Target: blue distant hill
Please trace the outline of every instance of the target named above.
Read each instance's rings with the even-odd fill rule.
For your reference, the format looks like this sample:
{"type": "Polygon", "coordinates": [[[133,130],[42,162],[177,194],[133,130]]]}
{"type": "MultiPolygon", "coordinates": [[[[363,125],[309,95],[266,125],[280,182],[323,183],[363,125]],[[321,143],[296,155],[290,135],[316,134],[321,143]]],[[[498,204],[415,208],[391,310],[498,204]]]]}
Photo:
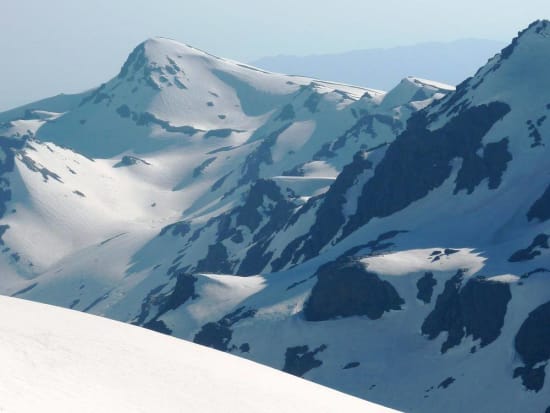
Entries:
{"type": "Polygon", "coordinates": [[[341,53],[304,56],[295,56],[283,55],[261,58],[249,63],[270,71],[307,76],[384,90],[389,90],[403,78],[409,76],[414,76],[441,81],[448,84],[455,85],[471,75],[492,56],[505,46],[504,42],[492,40],[474,39],[464,39],[451,42],[433,42],[383,49],[373,49],[359,50],[341,53]]]}

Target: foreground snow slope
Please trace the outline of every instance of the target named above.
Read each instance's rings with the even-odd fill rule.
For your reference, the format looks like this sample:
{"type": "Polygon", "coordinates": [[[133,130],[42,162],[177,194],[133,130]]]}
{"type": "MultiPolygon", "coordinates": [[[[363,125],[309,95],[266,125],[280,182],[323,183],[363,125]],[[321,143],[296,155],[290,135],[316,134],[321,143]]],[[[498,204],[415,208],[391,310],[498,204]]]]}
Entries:
{"type": "Polygon", "coordinates": [[[3,367],[0,371],[0,412],[47,412],[51,411],[106,412],[191,412],[198,413],[224,411],[257,413],[262,412],[391,412],[391,410],[279,372],[252,362],[136,327],[68,310],[0,296],[0,307],[4,316],[0,321],[0,360],[3,367]]]}

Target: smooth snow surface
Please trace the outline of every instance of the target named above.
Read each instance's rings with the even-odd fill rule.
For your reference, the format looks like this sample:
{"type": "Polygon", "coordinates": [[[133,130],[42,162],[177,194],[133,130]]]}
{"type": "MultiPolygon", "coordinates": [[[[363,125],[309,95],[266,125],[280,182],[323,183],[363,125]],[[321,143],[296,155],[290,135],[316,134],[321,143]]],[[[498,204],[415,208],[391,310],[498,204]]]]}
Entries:
{"type": "Polygon", "coordinates": [[[394,411],[294,377],[243,359],[136,327],[77,312],[0,296],[0,307],[4,315],[0,322],[0,411],[4,413],[35,412],[189,412],[200,413],[224,411],[238,413],[327,412],[389,412],[394,411]]]}

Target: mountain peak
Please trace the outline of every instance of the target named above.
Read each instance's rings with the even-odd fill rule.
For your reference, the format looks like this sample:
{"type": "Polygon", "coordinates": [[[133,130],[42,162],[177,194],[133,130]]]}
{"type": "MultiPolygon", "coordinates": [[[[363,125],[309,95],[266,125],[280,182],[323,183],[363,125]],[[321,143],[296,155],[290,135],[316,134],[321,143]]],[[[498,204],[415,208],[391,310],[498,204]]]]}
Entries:
{"type": "Polygon", "coordinates": [[[209,56],[217,59],[218,57],[210,54],[188,44],[180,42],[176,40],[164,37],[156,36],[147,39],[142,43],[147,54],[153,55],[156,53],[172,53],[176,55],[183,55],[187,54],[209,56]]]}
{"type": "Polygon", "coordinates": [[[512,40],[511,44],[506,47],[501,51],[500,56],[505,59],[510,57],[520,42],[526,42],[550,39],[550,21],[546,20],[537,20],[532,23],[525,29],[519,32],[517,36],[512,40]]]}
{"type": "MultiPolygon", "coordinates": [[[[550,79],[547,75],[550,56],[550,20],[537,20],[519,33],[510,44],[492,58],[472,76],[457,86],[456,92],[441,100],[441,107],[448,116],[457,114],[467,107],[476,106],[490,103],[496,100],[509,104],[520,102],[529,102],[534,107],[542,107],[547,104],[545,95],[538,92],[542,89],[550,90],[550,79]]],[[[440,110],[436,106],[435,110],[440,110]]]]}
{"type": "Polygon", "coordinates": [[[411,76],[401,79],[400,83],[386,94],[382,103],[382,108],[390,108],[400,106],[409,102],[424,101],[433,97],[442,97],[447,93],[454,90],[453,86],[448,85],[411,76]]]}
{"type": "Polygon", "coordinates": [[[175,62],[175,60],[199,55],[203,57],[209,56],[212,58],[218,59],[217,57],[210,55],[191,46],[171,39],[160,37],[153,37],[144,41],[135,47],[128,57],[122,67],[118,77],[123,78],[127,77],[130,73],[134,73],[145,67],[147,72],[158,71],[160,67],[165,67],[170,74],[174,74],[180,71],[175,62]]]}
{"type": "Polygon", "coordinates": [[[527,28],[522,31],[518,33],[518,37],[522,37],[529,34],[533,34],[540,35],[546,37],[550,36],[550,20],[544,19],[540,19],[531,23],[527,28]]]}

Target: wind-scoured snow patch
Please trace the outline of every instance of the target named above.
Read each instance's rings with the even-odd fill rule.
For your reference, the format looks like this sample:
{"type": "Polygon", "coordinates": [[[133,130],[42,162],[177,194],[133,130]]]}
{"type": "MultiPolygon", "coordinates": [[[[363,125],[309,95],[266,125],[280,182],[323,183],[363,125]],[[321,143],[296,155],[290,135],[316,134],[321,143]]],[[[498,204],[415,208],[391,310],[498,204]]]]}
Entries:
{"type": "Polygon", "coordinates": [[[276,176],[271,179],[281,188],[282,193],[290,197],[307,197],[316,196],[325,193],[330,185],[334,182],[334,178],[328,177],[312,177],[290,176],[276,176]]]}
{"type": "Polygon", "coordinates": [[[514,283],[519,282],[521,278],[519,276],[511,274],[505,274],[501,275],[494,276],[487,278],[487,281],[497,282],[504,283],[514,283]]]}
{"type": "Polygon", "coordinates": [[[200,324],[210,320],[219,318],[248,298],[265,288],[265,280],[262,276],[238,277],[231,275],[207,274],[199,274],[201,280],[197,293],[204,298],[188,306],[188,312],[194,320],[200,324]]]}
{"type": "Polygon", "coordinates": [[[304,176],[313,177],[329,177],[336,178],[339,172],[335,168],[325,161],[313,161],[303,165],[302,167],[304,176]]]}
{"type": "Polygon", "coordinates": [[[457,250],[441,248],[435,248],[431,249],[426,249],[408,250],[391,253],[384,253],[380,255],[366,258],[360,260],[368,267],[369,271],[390,276],[403,276],[412,273],[424,271],[451,271],[467,267],[469,275],[475,274],[483,267],[485,258],[472,250],[467,248],[457,250]]]}

